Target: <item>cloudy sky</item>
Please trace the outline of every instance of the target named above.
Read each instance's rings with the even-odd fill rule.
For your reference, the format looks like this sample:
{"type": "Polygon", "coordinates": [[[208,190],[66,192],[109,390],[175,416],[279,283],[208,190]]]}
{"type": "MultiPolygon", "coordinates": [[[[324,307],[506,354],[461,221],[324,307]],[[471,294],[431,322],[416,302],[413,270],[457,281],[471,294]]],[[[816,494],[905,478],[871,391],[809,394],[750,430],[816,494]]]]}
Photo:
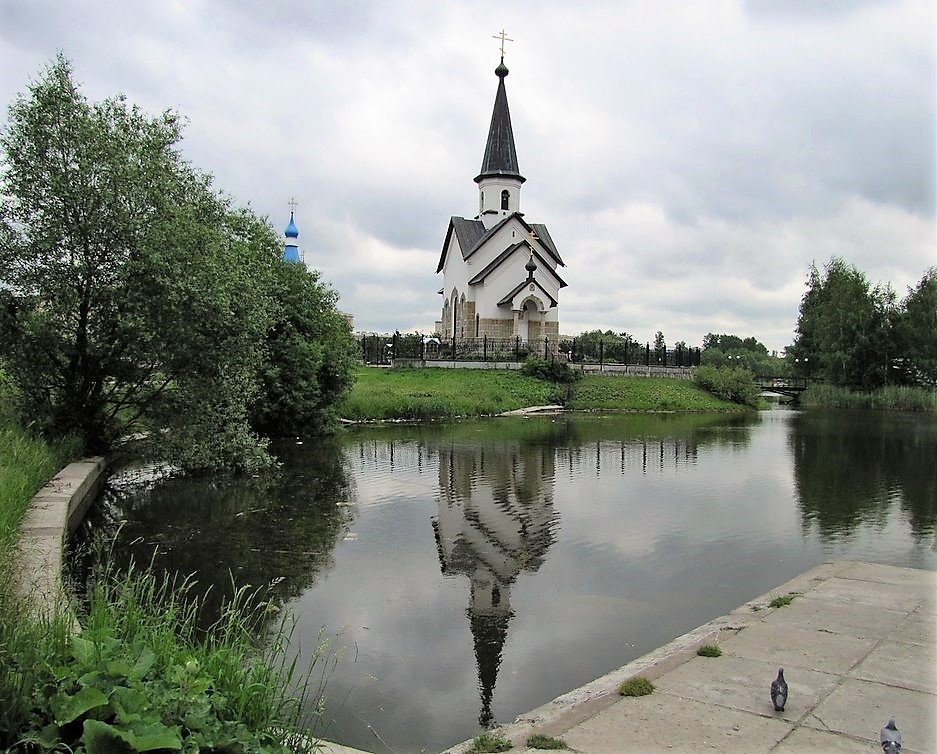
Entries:
{"type": "Polygon", "coordinates": [[[662,329],[668,340],[699,344],[707,331],[753,335],[774,350],[791,343],[808,267],[841,255],[877,282],[890,282],[901,297],[937,259],[935,224],[935,5],[932,0],[608,0],[513,2],[249,0],[86,0],[0,0],[0,103],[4,110],[60,49],[69,57],[89,99],[122,93],[152,113],[174,107],[188,119],[183,153],[240,204],[249,204],[282,232],[293,196],[307,264],[320,268],[361,330],[429,330],[439,316],[441,277],[434,274],[449,216],[472,216],[478,207],[476,183],[496,89],[500,29],[507,30],[507,88],[523,185],[521,207],[529,221],[546,223],[567,264],[560,306],[561,333],[597,328],[627,331],[644,341],[662,329]]]}

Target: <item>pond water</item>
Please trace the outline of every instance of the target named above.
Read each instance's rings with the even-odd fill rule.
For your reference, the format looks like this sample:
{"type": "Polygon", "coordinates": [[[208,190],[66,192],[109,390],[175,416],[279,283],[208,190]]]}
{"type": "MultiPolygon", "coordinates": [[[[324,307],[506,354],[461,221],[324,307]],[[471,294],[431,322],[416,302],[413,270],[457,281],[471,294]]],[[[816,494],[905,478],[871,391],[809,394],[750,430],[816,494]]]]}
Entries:
{"type": "Polygon", "coordinates": [[[156,547],[156,566],[197,575],[216,600],[236,583],[269,584],[297,616],[293,647],[308,651],[324,626],[341,656],[327,683],[328,710],[318,734],[375,752],[435,752],[471,736],[492,721],[503,722],[628,662],[826,560],[840,557],[937,570],[937,418],[917,415],[797,411],[780,408],[749,415],[567,415],[412,426],[394,425],[350,430],[335,442],[282,445],[277,449],[285,463],[277,474],[255,479],[169,479],[144,484],[130,471],[113,479],[91,525],[120,528],[116,558],[148,560],[156,547]]]}

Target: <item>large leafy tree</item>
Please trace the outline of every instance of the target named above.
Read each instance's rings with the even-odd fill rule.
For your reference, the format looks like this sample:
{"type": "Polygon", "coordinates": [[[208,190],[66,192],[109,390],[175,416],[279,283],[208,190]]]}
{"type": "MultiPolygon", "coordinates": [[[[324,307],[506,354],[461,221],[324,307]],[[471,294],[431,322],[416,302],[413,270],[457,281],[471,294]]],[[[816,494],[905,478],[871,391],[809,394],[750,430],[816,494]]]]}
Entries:
{"type": "Polygon", "coordinates": [[[836,385],[860,389],[878,388],[889,380],[891,363],[896,355],[891,338],[892,325],[896,312],[894,294],[889,287],[871,286],[864,274],[841,258],[834,258],[825,266],[823,274],[813,264],[810,269],[806,292],[802,300],[794,345],[788,350],[788,357],[800,374],[822,378],[836,385]]]}
{"type": "Polygon", "coordinates": [[[267,334],[267,357],[263,366],[261,391],[251,413],[252,424],[260,432],[268,436],[302,435],[323,430],[334,418],[334,408],[339,398],[352,383],[352,365],[357,361],[359,348],[351,335],[349,324],[337,310],[337,294],[320,280],[319,273],[294,262],[281,261],[276,269],[275,296],[278,302],[277,314],[267,334]]]}
{"type": "Polygon", "coordinates": [[[264,339],[278,308],[272,292],[279,253],[277,240],[270,227],[247,211],[236,211],[210,187],[210,178],[194,170],[175,149],[181,135],[180,117],[170,111],[151,118],[120,97],[89,103],[73,81],[69,63],[60,55],[12,106],[0,143],[4,154],[0,227],[0,290],[4,299],[0,353],[20,390],[22,418],[43,431],[79,434],[89,451],[104,451],[124,434],[147,428],[166,459],[188,467],[249,467],[266,459],[264,447],[247,422],[251,405],[257,394],[264,339]]]}
{"type": "Polygon", "coordinates": [[[904,376],[909,381],[937,385],[937,267],[933,267],[926,271],[918,285],[910,289],[902,304],[895,326],[896,353],[904,376]]]}

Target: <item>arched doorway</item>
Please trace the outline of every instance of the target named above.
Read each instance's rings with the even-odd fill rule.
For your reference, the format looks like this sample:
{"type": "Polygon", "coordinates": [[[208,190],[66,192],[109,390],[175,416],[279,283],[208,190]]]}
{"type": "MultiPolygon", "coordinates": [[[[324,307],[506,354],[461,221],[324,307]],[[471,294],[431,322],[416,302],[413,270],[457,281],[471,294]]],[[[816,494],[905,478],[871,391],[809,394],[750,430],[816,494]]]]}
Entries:
{"type": "Polygon", "coordinates": [[[522,306],[518,324],[518,334],[524,341],[529,340],[531,336],[538,337],[540,328],[539,325],[541,318],[541,306],[539,300],[534,297],[529,297],[524,302],[522,306]]]}

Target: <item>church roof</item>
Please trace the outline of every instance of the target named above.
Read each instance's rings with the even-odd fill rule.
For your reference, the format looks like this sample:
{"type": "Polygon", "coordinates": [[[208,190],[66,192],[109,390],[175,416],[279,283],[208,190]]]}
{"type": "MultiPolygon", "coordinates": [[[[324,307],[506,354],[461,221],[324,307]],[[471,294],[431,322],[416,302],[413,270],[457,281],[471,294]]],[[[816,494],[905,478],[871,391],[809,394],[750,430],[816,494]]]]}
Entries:
{"type": "Polygon", "coordinates": [[[531,223],[530,226],[534,231],[541,242],[547,249],[549,253],[552,255],[559,265],[565,266],[553,241],[546,226],[540,223],[531,223]]]}
{"type": "Polygon", "coordinates": [[[526,278],[498,302],[497,306],[504,306],[510,304],[517,294],[532,282],[549,299],[551,307],[558,307],[558,302],[550,294],[536,279],[526,278]]]}
{"type": "MultiPolygon", "coordinates": [[[[482,270],[468,281],[468,285],[476,285],[481,283],[493,272],[515,253],[518,249],[527,247],[526,242],[519,242],[510,246],[506,249],[493,260],[482,270]]],[[[542,269],[548,270],[558,281],[561,288],[566,287],[567,283],[559,276],[548,262],[541,255],[535,248],[534,255],[541,263],[542,269]]]]}
{"type": "Polygon", "coordinates": [[[485,235],[485,228],[483,222],[479,220],[470,220],[457,216],[452,216],[444,241],[436,273],[442,272],[445,261],[446,253],[452,234],[455,232],[464,260],[485,235]]]}
{"type": "Polygon", "coordinates": [[[526,179],[520,176],[504,80],[509,72],[502,60],[496,71],[499,81],[487,141],[480,173],[474,180],[479,183],[483,178],[504,175],[516,178],[522,182],[526,179]]]}
{"type": "Polygon", "coordinates": [[[486,231],[481,220],[471,220],[456,216],[452,216],[443,244],[436,272],[442,272],[445,263],[446,255],[452,234],[455,233],[461,250],[463,260],[466,260],[476,251],[506,223],[515,217],[522,225],[527,232],[534,231],[547,253],[561,266],[565,265],[545,225],[540,223],[529,224],[523,218],[522,213],[516,212],[505,217],[490,229],[486,231]]]}

